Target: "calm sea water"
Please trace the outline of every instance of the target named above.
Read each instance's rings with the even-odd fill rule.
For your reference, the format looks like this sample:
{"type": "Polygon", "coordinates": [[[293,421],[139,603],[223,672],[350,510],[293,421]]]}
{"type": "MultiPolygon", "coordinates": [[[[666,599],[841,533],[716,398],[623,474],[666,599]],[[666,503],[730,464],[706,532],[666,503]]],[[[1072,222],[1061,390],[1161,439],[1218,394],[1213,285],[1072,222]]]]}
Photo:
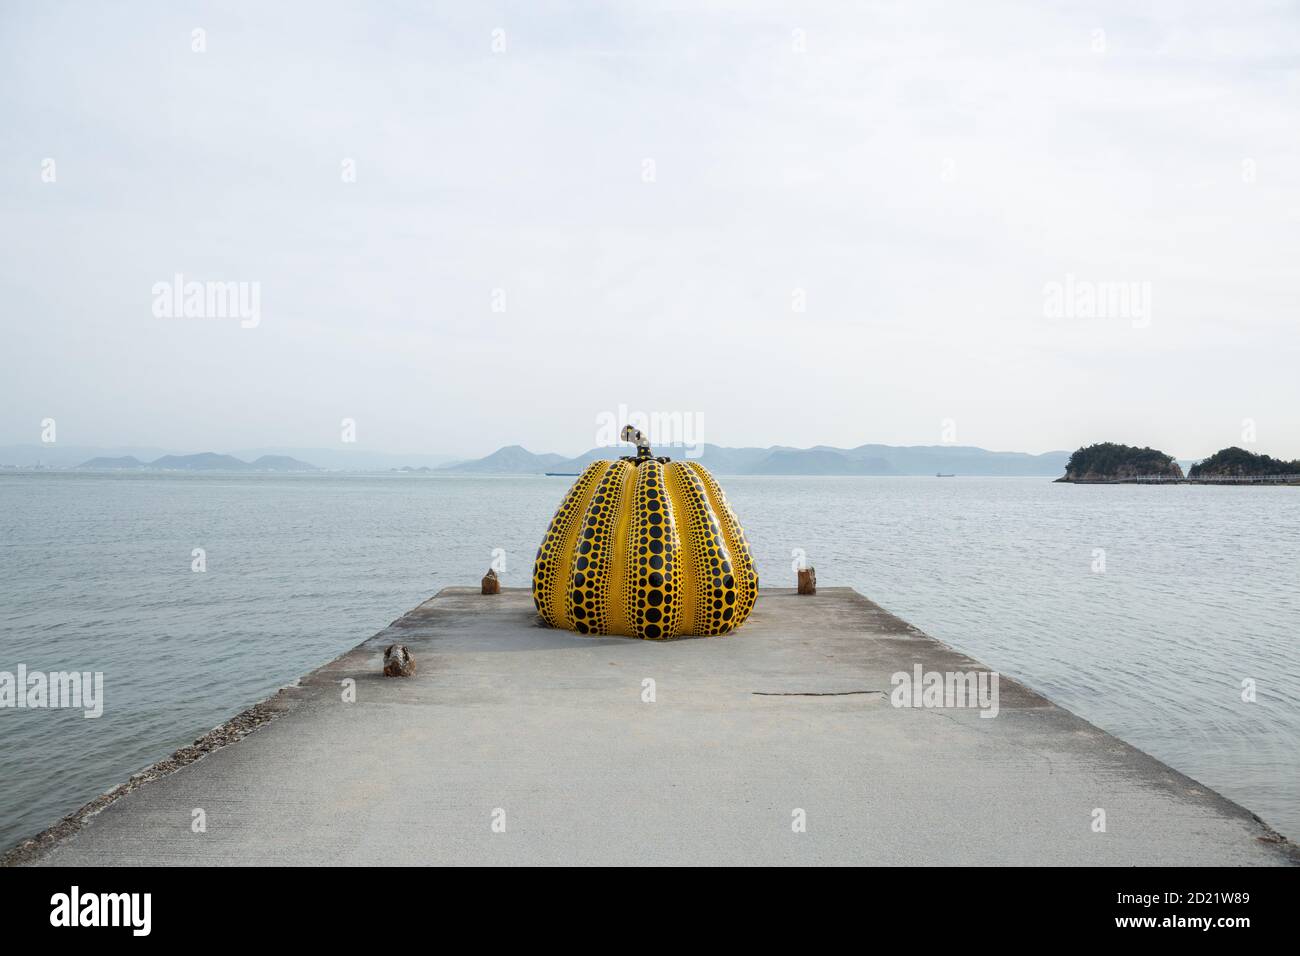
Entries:
{"type": "MultiPolygon", "coordinates": [[[[0,475],[0,669],[104,671],[106,712],[96,721],[71,712],[0,709],[0,848],[14,843],[375,632],[442,586],[477,582],[498,547],[506,550],[505,584],[527,586],[536,543],[571,479],[407,476],[121,476],[48,473],[0,475]],[[190,570],[194,548],[206,549],[207,572],[190,570]]],[[[1240,802],[1292,837],[1300,835],[1300,493],[1297,489],[1057,485],[1040,478],[732,478],[722,480],[754,546],[763,584],[790,586],[792,549],[804,548],[823,585],[851,585],[912,623],[1240,802]],[[1245,678],[1256,681],[1257,702],[1240,699],[1245,678]],[[1105,572],[1094,571],[1097,549],[1104,550],[1105,572]]]]}

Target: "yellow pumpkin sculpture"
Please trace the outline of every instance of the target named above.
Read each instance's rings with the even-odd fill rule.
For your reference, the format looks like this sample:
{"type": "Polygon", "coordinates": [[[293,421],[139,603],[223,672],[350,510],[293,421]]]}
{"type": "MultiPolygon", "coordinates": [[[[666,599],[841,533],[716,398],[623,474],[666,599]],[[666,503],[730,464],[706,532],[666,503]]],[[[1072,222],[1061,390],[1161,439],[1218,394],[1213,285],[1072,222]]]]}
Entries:
{"type": "Polygon", "coordinates": [[[724,634],[740,626],[751,612],[758,593],[758,579],[744,532],[718,484],[701,464],[653,457],[644,435],[628,426],[622,438],[638,443],[638,456],[592,462],[578,477],[553,517],[537,554],[533,576],[533,597],[540,616],[551,626],[571,629],[583,634],[626,636],[653,639],[724,634]]]}

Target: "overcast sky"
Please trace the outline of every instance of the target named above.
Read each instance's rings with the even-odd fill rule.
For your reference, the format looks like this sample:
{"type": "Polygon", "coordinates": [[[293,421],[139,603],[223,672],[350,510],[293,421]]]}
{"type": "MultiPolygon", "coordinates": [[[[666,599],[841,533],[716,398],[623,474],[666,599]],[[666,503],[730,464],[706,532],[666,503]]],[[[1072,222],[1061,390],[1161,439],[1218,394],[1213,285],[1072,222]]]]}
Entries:
{"type": "Polygon", "coordinates": [[[38,443],[42,418],[56,419],[60,444],[165,446],[183,451],[340,444],[345,417],[364,448],[478,455],[508,443],[573,454],[595,444],[599,416],[628,409],[691,416],[701,440],[727,445],[965,444],[1037,452],[1111,439],[1196,458],[1230,444],[1300,458],[1300,13],[1295,3],[695,3],[312,3],[3,3],[0,15],[0,443],[38,443]],[[187,280],[257,283],[259,318],[157,316],[155,285],[187,280]],[[1053,307],[1053,282],[1079,293],[1131,282],[1129,312],[1053,307]]]}

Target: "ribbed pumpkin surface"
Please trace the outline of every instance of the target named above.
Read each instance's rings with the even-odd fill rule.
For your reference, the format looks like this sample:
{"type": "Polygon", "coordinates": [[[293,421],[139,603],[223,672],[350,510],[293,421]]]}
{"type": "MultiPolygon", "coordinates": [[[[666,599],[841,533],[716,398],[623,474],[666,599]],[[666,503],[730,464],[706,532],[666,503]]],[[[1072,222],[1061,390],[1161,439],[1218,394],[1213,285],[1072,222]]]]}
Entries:
{"type": "Polygon", "coordinates": [[[652,459],[635,464],[630,461],[595,461],[578,477],[555,514],[538,551],[533,573],[533,595],[539,614],[550,625],[589,634],[610,634],[652,639],[723,634],[739,626],[748,617],[757,596],[758,580],[745,535],[721,488],[705,468],[691,461],[662,463],[652,459]]]}

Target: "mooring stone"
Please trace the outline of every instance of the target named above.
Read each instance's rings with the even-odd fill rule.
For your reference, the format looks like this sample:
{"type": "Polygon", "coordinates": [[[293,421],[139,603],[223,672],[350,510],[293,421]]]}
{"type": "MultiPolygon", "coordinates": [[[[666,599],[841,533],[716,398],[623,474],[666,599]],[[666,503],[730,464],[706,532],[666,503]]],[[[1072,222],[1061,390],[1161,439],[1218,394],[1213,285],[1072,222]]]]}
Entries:
{"type": "Polygon", "coordinates": [[[798,580],[797,593],[801,595],[816,595],[816,577],[815,568],[810,566],[798,570],[798,580]]]}
{"type": "Polygon", "coordinates": [[[395,644],[390,646],[385,650],[383,672],[385,676],[394,677],[410,677],[416,672],[416,662],[405,645],[395,644]]]}
{"type": "Polygon", "coordinates": [[[489,569],[487,573],[483,578],[481,584],[482,586],[481,593],[485,595],[492,594],[498,594],[500,591],[500,584],[499,579],[494,569],[489,569]]]}

